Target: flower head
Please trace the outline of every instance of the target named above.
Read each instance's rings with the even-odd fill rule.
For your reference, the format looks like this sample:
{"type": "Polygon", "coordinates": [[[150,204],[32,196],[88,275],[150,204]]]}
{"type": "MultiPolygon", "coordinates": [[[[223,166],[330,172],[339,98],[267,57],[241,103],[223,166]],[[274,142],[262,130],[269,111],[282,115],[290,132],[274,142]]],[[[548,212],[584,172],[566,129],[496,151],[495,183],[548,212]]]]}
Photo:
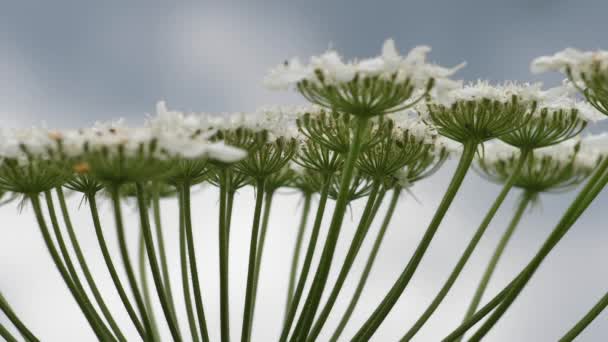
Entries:
{"type": "MultiPolygon", "coordinates": [[[[569,141],[537,150],[530,154],[515,180],[513,185],[534,193],[545,192],[551,192],[567,190],[579,184],[587,178],[598,165],[600,158],[599,154],[591,150],[581,150],[581,141],[569,141]]],[[[514,171],[518,162],[520,150],[499,142],[487,144],[482,157],[477,160],[477,168],[482,176],[498,183],[504,183],[514,171]]]]}
{"type": "Polygon", "coordinates": [[[385,42],[380,56],[366,59],[344,62],[336,51],[330,50],[319,56],[311,57],[309,65],[302,64],[297,58],[286,62],[270,70],[264,81],[269,88],[284,89],[294,86],[311,102],[327,108],[338,110],[352,115],[368,117],[398,111],[408,107],[419,100],[430,91],[434,84],[438,84],[442,89],[458,85],[458,83],[447,79],[464,65],[450,69],[427,63],[426,56],[431,49],[426,46],[415,47],[407,56],[401,56],[396,49],[394,41],[389,39],[385,42]],[[408,102],[415,93],[419,95],[417,99],[408,102]]]}
{"type": "Polygon", "coordinates": [[[436,127],[439,133],[453,140],[463,143],[469,142],[478,143],[492,139],[516,130],[527,122],[536,109],[537,104],[542,95],[540,85],[534,84],[507,82],[503,84],[493,85],[485,81],[478,81],[450,91],[444,97],[435,99],[424,106],[419,106],[419,112],[422,117],[436,127]]]}
{"type": "Polygon", "coordinates": [[[531,70],[536,73],[551,71],[556,71],[564,73],[572,82],[575,87],[584,95],[591,105],[604,114],[608,115],[608,51],[601,50],[593,51],[581,51],[572,48],[568,48],[551,56],[544,56],[536,58],[531,65],[531,70]]]}
{"type": "Polygon", "coordinates": [[[498,138],[513,146],[528,150],[554,145],[575,137],[587,126],[588,122],[593,122],[601,120],[606,117],[598,111],[592,106],[587,103],[577,99],[572,87],[567,83],[563,85],[546,90],[540,92],[540,96],[536,110],[530,119],[522,126],[498,138]]]}

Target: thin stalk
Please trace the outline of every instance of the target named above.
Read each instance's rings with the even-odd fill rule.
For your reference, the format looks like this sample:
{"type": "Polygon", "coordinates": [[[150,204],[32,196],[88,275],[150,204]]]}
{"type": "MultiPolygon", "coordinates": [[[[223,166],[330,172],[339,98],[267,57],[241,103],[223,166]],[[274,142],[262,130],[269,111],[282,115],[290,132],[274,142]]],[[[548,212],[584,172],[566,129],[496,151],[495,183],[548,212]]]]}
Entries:
{"type": "Polygon", "coordinates": [[[75,286],[55,246],[44,217],[42,211],[38,194],[32,194],[30,197],[37,221],[48,251],[54,262],[64,281],[78,305],[98,339],[104,341],[107,339],[111,341],[115,339],[109,336],[100,328],[83,301],[78,290],[75,286]]]}
{"type": "Polygon", "coordinates": [[[157,294],[166,320],[173,339],[175,341],[181,341],[179,329],[173,315],[172,314],[162,279],[160,268],[157,262],[157,257],[152,235],[148,214],[148,210],[146,204],[144,196],[144,189],[142,183],[136,182],[136,193],[141,224],[145,242],[149,265],[152,272],[152,276],[155,284],[157,294]]]}
{"type": "Polygon", "coordinates": [[[63,191],[61,187],[57,187],[56,192],[58,197],[63,219],[67,228],[68,234],[80,266],[93,295],[102,313],[108,322],[112,330],[119,341],[126,341],[125,337],[109,310],[99,290],[91,273],[81,248],[74,230],[63,191]]]}
{"type": "Polygon", "coordinates": [[[18,342],[16,338],[5,328],[3,324],[0,323],[0,337],[2,337],[8,342],[18,342]]]}
{"type": "Polygon", "coordinates": [[[101,318],[92,304],[86,292],[83,287],[76,269],[72,261],[60,228],[55,209],[51,191],[45,191],[45,198],[51,222],[59,248],[63,260],[74,285],[77,290],[82,302],[90,313],[92,318],[96,323],[101,331],[106,335],[112,338],[114,337],[109,330],[101,318]]]}
{"type": "Polygon", "coordinates": [[[339,237],[347,206],[351,182],[356,161],[360,153],[364,133],[368,123],[368,119],[359,117],[354,118],[356,125],[354,135],[350,144],[349,151],[343,166],[338,196],[336,200],[335,206],[321,258],[306,301],[297,323],[293,336],[297,338],[302,331],[308,332],[309,330],[319,305],[327,281],[337,242],[339,237]]]}
{"type": "Polygon", "coordinates": [[[219,230],[218,234],[219,238],[219,255],[220,301],[220,315],[221,337],[222,342],[230,342],[229,288],[229,251],[228,247],[229,241],[229,236],[226,223],[227,219],[227,211],[226,207],[227,203],[227,171],[223,168],[220,172],[220,196],[219,219],[219,230]]]}
{"type": "Polygon", "coordinates": [[[308,221],[308,217],[310,212],[312,194],[308,193],[304,193],[304,201],[301,218],[293,251],[292,260],[290,270],[286,303],[285,308],[285,312],[287,313],[291,304],[293,299],[296,282],[297,272],[297,268],[298,268],[302,245],[308,221]]]}
{"type": "MultiPolygon", "coordinates": [[[[251,318],[252,322],[250,323],[252,327],[249,332],[251,335],[253,328],[253,322],[255,314],[255,309],[257,301],[257,294],[259,282],[259,277],[261,268],[264,249],[267,232],[269,221],[272,205],[274,195],[274,191],[266,191],[264,198],[264,203],[262,211],[262,221],[260,231],[260,233],[257,244],[257,253],[255,265],[255,271],[254,276],[252,308],[251,318]]],[[[251,339],[251,336],[248,338],[251,339]]]]}
{"type": "Polygon", "coordinates": [[[518,225],[534,194],[526,191],[522,196],[517,207],[513,217],[498,244],[485,270],[469,306],[466,313],[463,321],[468,320],[476,311],[500,258],[518,225]]]}
{"type": "Polygon", "coordinates": [[[0,294],[0,311],[2,311],[13,324],[26,341],[39,342],[39,340],[27,327],[20,319],[16,313],[13,310],[1,293],[0,294]]]}
{"type": "Polygon", "coordinates": [[[152,333],[153,339],[159,341],[159,336],[158,327],[153,307],[150,290],[146,269],[146,256],[145,241],[143,231],[140,231],[139,246],[139,254],[138,256],[140,281],[143,293],[144,300],[152,327],[153,328],[152,333]]]}
{"type": "Polygon", "coordinates": [[[448,188],[433,218],[416,250],[400,276],[379,306],[375,310],[358,332],[353,339],[353,341],[368,341],[381,324],[406,288],[424,255],[453,200],[467,173],[474,157],[476,151],[477,143],[465,143],[459,163],[448,188]]]}
{"type": "Polygon", "coordinates": [[[332,179],[332,174],[324,176],[322,188],[320,191],[320,198],[315,217],[306,253],[293,297],[284,319],[284,324],[280,338],[280,342],[284,342],[286,341],[295,317],[303,292],[310,269],[324,214],[332,179]]]}
{"type": "Polygon", "coordinates": [[[168,304],[177,328],[179,331],[180,329],[176,313],[174,301],[172,293],[171,279],[168,268],[167,258],[165,250],[165,242],[162,225],[160,203],[160,196],[158,187],[158,183],[153,186],[152,197],[152,207],[154,223],[156,230],[156,236],[159,253],[159,258],[164,288],[166,293],[165,294],[168,300],[168,304]]]}
{"type": "Polygon", "coordinates": [[[439,292],[425,311],[404,336],[401,340],[403,342],[411,340],[414,336],[423,326],[432,315],[448,293],[460,274],[488,227],[500,207],[509,193],[525,162],[529,155],[530,151],[526,150],[522,150],[518,161],[512,173],[506,181],[502,189],[484,218],[447,280],[439,292]]]}
{"type": "Polygon", "coordinates": [[[367,261],[354,293],[345,312],[342,317],[335,331],[330,339],[333,342],[337,341],[344,329],[346,325],[349,321],[360,298],[372,268],[388,227],[392,218],[402,190],[401,188],[395,188],[387,211],[367,261]]]}
{"type": "Polygon", "coordinates": [[[334,305],[352,267],[362,244],[368,232],[374,218],[382,202],[386,190],[380,191],[381,182],[377,180],[374,181],[366,204],[348,251],[333,288],[310,333],[306,338],[307,341],[315,341],[324,325],[334,305]]]}
{"type": "Polygon", "coordinates": [[[129,316],[141,338],[145,340],[145,331],[125,291],[112,260],[108,249],[100,222],[96,201],[95,194],[86,194],[89,205],[94,226],[99,245],[107,267],[120,298],[129,316]]]}
{"type": "Polygon", "coordinates": [[[253,307],[255,284],[254,285],[256,259],[257,257],[257,246],[260,224],[260,219],[264,195],[265,180],[262,178],[256,180],[256,199],[250,244],[246,291],[241,338],[241,342],[249,342],[250,340],[251,326],[253,314],[253,307]]]}
{"type": "Polygon", "coordinates": [[[502,316],[521,292],[545,258],[549,253],[567,232],[604,187],[608,181],[608,159],[605,159],[594,176],[579,194],[548,238],[532,260],[521,273],[521,277],[518,277],[517,283],[513,285],[501,303],[473,336],[470,341],[479,341],[483,338],[502,316]]]}
{"type": "Polygon", "coordinates": [[[593,321],[608,305],[608,291],[592,308],[589,312],[568,331],[558,342],[568,342],[572,341],[593,321]]]}
{"type": "Polygon", "coordinates": [[[474,314],[469,319],[465,321],[453,331],[446,337],[441,342],[451,342],[456,340],[463,335],[466,331],[472,327],[484,318],[488,314],[498,306],[507,294],[511,288],[516,282],[520,278],[516,277],[506,286],[491,300],[474,314]]]}
{"type": "Polygon", "coordinates": [[[152,338],[152,336],[147,336],[152,334],[153,328],[147,313],[145,304],[142,295],[138,286],[135,273],[130,259],[123,221],[119,190],[119,186],[114,186],[110,188],[111,199],[113,206],[114,216],[120,252],[122,260],[127,276],[128,281],[145,328],[145,340],[152,338]]]}
{"type": "Polygon", "coordinates": [[[179,217],[180,262],[181,266],[182,287],[184,296],[185,304],[189,327],[192,339],[193,342],[199,342],[199,336],[191,298],[189,283],[190,282],[188,268],[187,239],[184,216],[185,210],[184,211],[183,191],[183,187],[179,186],[178,187],[179,217]]]}
{"type": "Polygon", "coordinates": [[[190,191],[190,184],[186,181],[182,187],[184,222],[185,226],[188,251],[188,256],[190,267],[190,271],[192,284],[192,288],[194,296],[200,332],[203,342],[209,341],[209,337],[202,298],[202,293],[198,273],[198,269],[196,259],[191,214],[190,191]]]}

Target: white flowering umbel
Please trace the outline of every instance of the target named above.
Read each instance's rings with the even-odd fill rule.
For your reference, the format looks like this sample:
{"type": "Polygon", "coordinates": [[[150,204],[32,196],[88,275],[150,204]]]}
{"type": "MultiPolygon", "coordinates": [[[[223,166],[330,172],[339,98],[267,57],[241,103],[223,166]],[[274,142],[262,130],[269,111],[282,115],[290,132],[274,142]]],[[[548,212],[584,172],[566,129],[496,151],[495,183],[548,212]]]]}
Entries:
{"type": "Polygon", "coordinates": [[[608,115],[608,51],[603,50],[591,51],[582,51],[572,48],[568,48],[551,56],[544,56],[536,58],[531,64],[531,70],[535,73],[540,73],[550,71],[555,71],[563,73],[572,81],[574,86],[578,88],[590,103],[598,110],[607,115],[608,115]]]}
{"type": "Polygon", "coordinates": [[[4,191],[27,195],[35,195],[52,189],[63,184],[70,175],[69,163],[61,143],[62,134],[39,128],[30,128],[27,129],[3,130],[0,134],[0,188],[4,191]]]}
{"type": "Polygon", "coordinates": [[[529,150],[554,145],[570,139],[578,135],[588,124],[605,119],[605,116],[587,103],[576,99],[573,88],[567,84],[549,89],[545,91],[541,91],[540,99],[537,105],[537,109],[529,120],[522,126],[506,134],[499,136],[499,139],[513,146],[523,149],[529,150]]]}
{"type": "MultiPolygon", "coordinates": [[[[533,193],[548,192],[560,192],[571,189],[585,180],[599,165],[600,155],[589,149],[581,149],[582,142],[567,142],[536,150],[527,158],[524,165],[515,178],[514,186],[533,193]]],[[[502,143],[493,143],[486,146],[483,157],[477,159],[477,169],[482,176],[494,182],[503,184],[513,173],[519,158],[520,151],[502,143]]]]}
{"type": "Polygon", "coordinates": [[[427,104],[425,108],[421,108],[422,117],[434,125],[439,133],[453,140],[463,143],[472,143],[477,144],[511,132],[524,125],[531,117],[535,111],[542,94],[539,84],[522,84],[511,82],[497,85],[493,85],[485,81],[479,81],[448,92],[445,96],[427,104]]]}
{"type": "Polygon", "coordinates": [[[448,69],[426,62],[426,55],[431,49],[426,46],[415,47],[407,56],[400,56],[392,39],[384,43],[381,55],[373,58],[344,62],[336,51],[331,50],[319,56],[311,57],[309,64],[305,65],[295,58],[271,70],[263,82],[270,88],[283,89],[295,86],[300,93],[312,103],[331,109],[361,117],[369,117],[399,111],[411,106],[422,98],[436,85],[442,89],[457,86],[458,83],[448,79],[463,65],[448,69]]]}

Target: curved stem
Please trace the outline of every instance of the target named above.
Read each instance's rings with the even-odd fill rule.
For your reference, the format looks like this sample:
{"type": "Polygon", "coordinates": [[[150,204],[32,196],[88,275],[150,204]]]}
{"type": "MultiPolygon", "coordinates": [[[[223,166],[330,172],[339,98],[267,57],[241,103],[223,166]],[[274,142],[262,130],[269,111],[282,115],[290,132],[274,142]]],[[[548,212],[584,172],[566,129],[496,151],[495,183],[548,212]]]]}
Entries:
{"type": "Polygon", "coordinates": [[[153,329],[147,313],[143,298],[138,286],[135,274],[129,254],[122,217],[122,213],[119,190],[119,186],[114,186],[110,188],[111,199],[113,206],[114,215],[117,234],[122,261],[127,275],[127,279],[144,325],[146,334],[145,340],[151,339],[153,337],[149,336],[152,333],[153,329]]]}
{"type": "Polygon", "coordinates": [[[40,205],[40,201],[37,194],[32,194],[30,197],[37,221],[48,251],[54,262],[64,281],[78,305],[98,339],[105,341],[105,339],[114,340],[105,334],[98,326],[82,299],[78,290],[74,285],[70,276],[62,261],[60,256],[54,244],[47,225],[40,205]]]}
{"type": "Polygon", "coordinates": [[[125,291],[112,260],[108,249],[100,222],[96,201],[95,194],[86,194],[98,242],[107,267],[120,298],[129,316],[141,338],[145,340],[145,331],[125,291]]]}
{"type": "Polygon", "coordinates": [[[445,283],[440,290],[429,306],[421,316],[404,336],[401,340],[402,342],[409,341],[423,326],[441,303],[457,279],[488,227],[501,205],[513,186],[515,180],[518,176],[520,171],[529,155],[529,151],[521,151],[519,159],[512,173],[504,184],[502,189],[489,210],[451,273],[445,283]]]}
{"type": "Polygon", "coordinates": [[[349,151],[342,169],[342,175],[340,183],[339,191],[324,247],[322,253],[317,270],[304,306],[297,323],[293,336],[297,338],[302,332],[308,332],[316,313],[326,284],[334,254],[348,202],[348,197],[355,164],[360,152],[364,133],[368,123],[368,119],[361,117],[355,117],[355,130],[354,135],[350,144],[349,151]]]}
{"type": "Polygon", "coordinates": [[[572,226],[604,187],[608,181],[608,159],[605,159],[596,173],[579,194],[545,242],[532,260],[521,273],[517,281],[511,288],[501,303],[480,328],[472,337],[469,341],[480,341],[502,316],[521,292],[545,258],[572,226]]]}
{"type": "Polygon", "coordinates": [[[354,293],[345,312],[342,317],[335,331],[330,339],[333,342],[337,341],[351,317],[363,291],[381,245],[385,234],[393,215],[402,190],[401,188],[396,188],[393,193],[389,206],[369,256],[354,293]]]}
{"type": "Polygon", "coordinates": [[[353,264],[367,233],[384,197],[385,190],[380,191],[380,181],[374,181],[366,204],[348,251],[333,288],[310,333],[308,336],[305,336],[307,341],[315,341],[324,325],[335,303],[353,264]]]}
{"type": "Polygon", "coordinates": [[[2,311],[13,324],[26,341],[30,342],[39,342],[39,340],[27,327],[20,319],[17,314],[13,311],[11,307],[0,292],[0,311],[2,311]]]}
{"type": "Polygon", "coordinates": [[[309,193],[304,193],[304,201],[300,223],[298,230],[294,248],[293,252],[288,285],[287,297],[286,301],[285,312],[287,313],[291,304],[293,297],[295,288],[295,284],[297,275],[297,270],[299,263],[301,249],[306,229],[311,205],[311,201],[312,195],[309,193]]]}
{"type": "Polygon", "coordinates": [[[293,297],[284,319],[284,324],[279,341],[284,342],[286,341],[295,317],[304,289],[310,269],[324,214],[332,179],[332,174],[324,176],[322,188],[320,192],[320,198],[313,225],[306,253],[293,297]]]}
{"type": "Polygon", "coordinates": [[[198,320],[202,341],[206,342],[209,341],[209,337],[204,310],[201,288],[199,280],[197,263],[196,260],[195,249],[191,216],[190,191],[190,185],[187,181],[182,187],[183,196],[184,218],[188,251],[188,255],[192,284],[192,288],[195,300],[198,320]]]}
{"type": "Polygon", "coordinates": [[[163,283],[160,269],[157,263],[157,258],[151,230],[148,215],[148,211],[144,196],[144,188],[142,184],[138,182],[136,184],[136,193],[141,224],[145,242],[148,259],[157,294],[166,320],[173,339],[175,341],[181,341],[179,329],[170,308],[170,306],[163,283]]]}
{"type": "Polygon", "coordinates": [[[159,336],[158,327],[152,303],[149,284],[146,269],[146,258],[145,241],[143,231],[140,231],[139,248],[139,257],[138,255],[139,262],[140,280],[143,293],[144,300],[151,324],[153,330],[151,332],[154,340],[159,340],[159,336]]]}
{"type": "Polygon", "coordinates": [[[185,305],[191,337],[193,342],[199,342],[199,335],[197,331],[196,320],[194,313],[191,297],[189,283],[190,282],[188,268],[187,239],[184,215],[183,186],[178,186],[179,218],[179,235],[181,275],[182,281],[182,286],[184,297],[185,305]]]}
{"type": "MultiPolygon", "coordinates": [[[[250,324],[253,325],[253,319],[255,315],[255,309],[257,301],[257,294],[259,282],[259,277],[261,268],[264,249],[267,232],[274,194],[274,191],[266,191],[264,199],[264,204],[262,212],[262,220],[260,232],[257,244],[257,254],[255,264],[255,270],[253,288],[252,312],[250,318],[252,321],[250,324]]],[[[253,328],[253,326],[252,327],[249,332],[251,335],[253,328]]],[[[251,336],[248,337],[251,339],[251,336]]]]}
{"type": "Polygon", "coordinates": [[[255,186],[256,192],[256,199],[250,244],[247,280],[245,301],[241,337],[241,341],[246,342],[250,341],[251,326],[253,314],[253,293],[255,289],[254,281],[255,275],[255,269],[257,254],[257,244],[259,232],[260,220],[264,195],[265,179],[258,179],[255,186]]]}
{"type": "Polygon", "coordinates": [[[154,223],[156,230],[156,236],[159,253],[159,258],[162,275],[163,283],[165,290],[165,294],[168,300],[168,304],[177,328],[179,331],[180,329],[174,303],[171,284],[167,261],[162,224],[161,216],[159,186],[158,184],[154,184],[152,194],[152,207],[154,223]]]}
{"type": "Polygon", "coordinates": [[[464,147],[459,163],[448,188],[433,218],[416,250],[400,276],[383,300],[366,322],[359,330],[352,341],[368,341],[381,324],[406,288],[417,268],[433,238],[439,226],[451,204],[467,173],[476,151],[477,143],[466,143],[464,147]]]}
{"type": "Polygon", "coordinates": [[[45,198],[51,222],[59,248],[59,250],[72,281],[80,297],[82,302],[90,313],[92,318],[102,333],[112,339],[114,338],[113,336],[93,306],[82,284],[72,261],[59,225],[51,192],[49,191],[45,191],[45,198]]]}
{"type": "Polygon", "coordinates": [[[56,192],[58,197],[63,219],[67,229],[69,237],[76,255],[78,261],[86,280],[99,307],[118,340],[122,341],[126,341],[126,339],[109,310],[100,292],[91,273],[81,248],[74,230],[63,191],[61,187],[57,187],[56,192]]]}
{"type": "Polygon", "coordinates": [[[608,305],[608,291],[592,308],[589,312],[568,331],[558,342],[568,342],[572,341],[593,321],[608,305]]]}
{"type": "Polygon", "coordinates": [[[486,268],[469,306],[466,313],[463,321],[468,320],[476,311],[499,260],[519,223],[532,198],[533,198],[534,194],[526,191],[522,196],[514,215],[506,230],[500,240],[486,268]]]}
{"type": "Polygon", "coordinates": [[[0,323],[0,337],[2,337],[8,342],[18,342],[16,338],[5,328],[3,324],[0,323]]]}
{"type": "Polygon", "coordinates": [[[219,235],[219,259],[220,293],[220,314],[221,340],[224,342],[230,341],[229,288],[229,250],[228,246],[229,242],[229,234],[226,223],[227,219],[227,211],[226,207],[227,203],[227,172],[224,167],[220,172],[220,197],[218,237],[219,235]]]}

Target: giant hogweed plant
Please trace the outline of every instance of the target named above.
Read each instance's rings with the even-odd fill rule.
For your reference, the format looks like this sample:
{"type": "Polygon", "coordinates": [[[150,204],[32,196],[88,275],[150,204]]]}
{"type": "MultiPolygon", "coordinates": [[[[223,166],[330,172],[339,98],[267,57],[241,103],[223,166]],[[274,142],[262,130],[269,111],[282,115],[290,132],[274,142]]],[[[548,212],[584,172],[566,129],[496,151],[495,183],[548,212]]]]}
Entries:
{"type": "MultiPolygon", "coordinates": [[[[533,61],[532,71],[558,70],[569,79],[563,85],[545,90],[538,84],[507,82],[497,85],[482,81],[467,84],[449,79],[464,65],[448,69],[425,61],[430,48],[421,45],[402,57],[389,39],[378,57],[345,62],[333,49],[304,63],[294,58],[270,70],[264,82],[270,88],[295,90],[312,104],[306,107],[264,107],[254,112],[217,115],[168,110],[163,101],[141,127],[132,127],[119,120],[76,130],[18,129],[0,131],[0,190],[4,198],[19,198],[31,208],[50,257],[95,337],[101,341],[160,341],[166,334],[172,341],[209,341],[216,335],[220,341],[251,341],[254,328],[257,296],[266,243],[273,202],[286,189],[299,193],[303,200],[300,222],[288,228],[297,238],[290,252],[290,273],[283,275],[288,285],[282,319],[273,320],[279,327],[278,341],[316,341],[324,330],[330,340],[368,341],[372,339],[408,287],[470,169],[502,187],[442,287],[415,323],[403,331],[402,341],[410,341],[439,308],[513,187],[520,190],[518,204],[467,308],[463,302],[463,319],[443,341],[457,341],[485,318],[468,340],[481,341],[523,290],[542,263],[608,182],[608,136],[581,134],[586,127],[608,115],[608,53],[569,50],[533,61]],[[398,261],[404,269],[353,336],[343,335],[365,289],[388,228],[404,194],[415,192],[414,185],[434,175],[450,155],[459,161],[443,197],[410,259],[398,261]],[[528,208],[540,201],[541,195],[575,190],[584,185],[533,258],[512,281],[480,308],[484,293],[512,235],[528,208]],[[235,196],[242,187],[253,187],[254,193],[248,257],[241,261],[247,268],[244,301],[238,308],[231,304],[229,260],[235,196]],[[219,275],[200,269],[195,238],[216,239],[203,224],[193,221],[192,195],[202,184],[218,188],[217,229],[219,275]],[[102,291],[78,240],[81,233],[73,228],[66,192],[81,193],[90,215],[94,234],[106,268],[95,275],[106,274],[112,286],[102,291]],[[350,202],[365,201],[362,213],[354,212],[354,233],[341,264],[335,256],[350,202]],[[134,203],[139,221],[139,242],[127,241],[124,202],[134,203]],[[335,305],[359,257],[365,265],[344,308],[335,305]],[[179,208],[174,227],[161,224],[161,199],[176,202],[179,208]],[[204,299],[219,297],[219,326],[211,326],[204,299]],[[361,248],[376,220],[380,226],[368,255],[360,256],[361,248]],[[164,237],[171,228],[179,232],[178,247],[169,249],[164,237]],[[100,199],[111,203],[112,217],[101,217],[97,204],[100,199]],[[230,326],[230,311],[243,308],[241,326],[230,326]],[[204,282],[219,281],[219,294],[202,293],[204,282]],[[106,291],[116,291],[121,306],[109,307],[106,291]],[[171,265],[167,253],[178,250],[177,265],[171,265]],[[106,237],[109,229],[115,229],[116,247],[106,237]],[[168,269],[178,268],[182,277],[173,280],[168,269]],[[125,311],[127,319],[117,320],[116,312],[125,311]],[[329,273],[334,268],[338,277],[330,282],[329,273]],[[177,295],[185,300],[178,307],[177,295]],[[336,325],[328,318],[336,314],[336,325]]],[[[0,336],[9,341],[43,341],[5,297],[0,295],[0,308],[12,325],[0,324],[0,336]]],[[[560,339],[571,342],[608,304],[607,294],[560,339]]]]}

